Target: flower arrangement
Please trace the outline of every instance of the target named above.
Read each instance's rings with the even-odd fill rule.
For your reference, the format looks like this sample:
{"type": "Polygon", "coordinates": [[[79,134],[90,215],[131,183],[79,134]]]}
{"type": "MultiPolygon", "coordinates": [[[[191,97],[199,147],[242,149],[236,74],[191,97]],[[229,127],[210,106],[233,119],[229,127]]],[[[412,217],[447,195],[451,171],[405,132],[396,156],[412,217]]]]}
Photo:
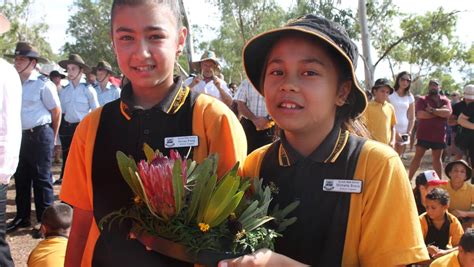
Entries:
{"type": "Polygon", "coordinates": [[[99,222],[100,229],[116,220],[122,221],[126,219],[133,221],[130,238],[136,238],[148,248],[188,262],[203,264],[210,262],[198,256],[210,252],[219,254],[211,260],[214,265],[218,260],[252,252],[261,248],[273,248],[274,240],[290,225],[296,221],[296,217],[286,218],[300,203],[295,202],[280,210],[277,204],[269,213],[272,190],[271,186],[263,186],[261,179],[243,179],[237,175],[238,163],[220,179],[216,175],[218,156],[212,154],[200,164],[188,159],[183,159],[178,152],[171,150],[169,158],[145,144],[144,149],[146,160],[141,160],[137,165],[133,158],[119,151],[116,156],[121,174],[136,196],[130,205],[108,215],[99,222]],[[178,245],[184,247],[186,251],[175,255],[168,247],[178,245]],[[166,244],[167,248],[160,248],[160,244],[166,244]]]}

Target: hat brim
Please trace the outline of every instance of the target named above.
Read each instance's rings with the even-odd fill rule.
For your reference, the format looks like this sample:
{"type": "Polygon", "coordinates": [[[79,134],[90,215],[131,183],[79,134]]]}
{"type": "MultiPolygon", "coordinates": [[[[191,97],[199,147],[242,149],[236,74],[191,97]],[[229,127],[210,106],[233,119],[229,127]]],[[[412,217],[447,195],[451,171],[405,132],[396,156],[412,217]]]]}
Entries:
{"type": "Polygon", "coordinates": [[[47,63],[49,62],[46,58],[33,56],[23,55],[16,55],[8,54],[4,54],[5,57],[12,58],[14,59],[16,56],[22,56],[30,58],[32,58],[36,59],[38,63],[47,63]]]}
{"type": "Polygon", "coordinates": [[[66,60],[61,60],[63,61],[59,61],[58,63],[63,69],[67,69],[67,65],[70,64],[78,65],[79,66],[83,69],[84,69],[84,73],[88,73],[92,70],[91,69],[88,65],[82,63],[76,62],[78,61],[66,60]]]}
{"type": "Polygon", "coordinates": [[[4,15],[0,13],[0,34],[2,34],[9,31],[11,25],[9,21],[4,15]]]}
{"type": "Polygon", "coordinates": [[[265,61],[270,50],[278,39],[291,32],[301,32],[317,38],[331,46],[343,56],[351,68],[352,76],[352,87],[351,92],[353,92],[355,96],[355,107],[352,113],[350,114],[353,119],[361,115],[367,107],[367,98],[364,90],[360,86],[356,77],[354,67],[351,60],[341,48],[325,34],[314,29],[308,29],[303,26],[288,26],[268,31],[260,34],[252,38],[244,47],[242,55],[243,59],[244,69],[249,80],[259,93],[264,96],[263,88],[260,88],[260,83],[262,72],[264,68],[265,61]]]}
{"type": "Polygon", "coordinates": [[[100,68],[94,67],[93,66],[92,71],[96,73],[98,69],[99,70],[103,70],[107,71],[110,75],[115,75],[115,74],[111,69],[105,68],[100,68]]]}
{"type": "Polygon", "coordinates": [[[437,186],[444,185],[448,183],[448,181],[444,180],[432,180],[433,181],[429,181],[427,184],[430,186],[437,186]]]}
{"type": "Polygon", "coordinates": [[[448,163],[445,168],[445,173],[450,180],[451,178],[448,172],[451,172],[452,169],[455,164],[461,164],[465,166],[466,170],[466,177],[465,181],[470,180],[472,176],[472,169],[465,160],[457,160],[448,163]]]}
{"type": "Polygon", "coordinates": [[[391,95],[394,91],[394,88],[389,84],[382,84],[378,85],[374,86],[373,85],[372,90],[380,89],[378,88],[384,87],[388,87],[390,89],[390,93],[391,95]]]}
{"type": "Polygon", "coordinates": [[[198,61],[195,61],[190,64],[192,64],[192,68],[197,71],[200,72],[201,69],[200,64],[201,63],[205,61],[209,60],[213,61],[216,64],[218,71],[222,72],[221,71],[221,67],[218,61],[214,58],[205,58],[198,61]]]}

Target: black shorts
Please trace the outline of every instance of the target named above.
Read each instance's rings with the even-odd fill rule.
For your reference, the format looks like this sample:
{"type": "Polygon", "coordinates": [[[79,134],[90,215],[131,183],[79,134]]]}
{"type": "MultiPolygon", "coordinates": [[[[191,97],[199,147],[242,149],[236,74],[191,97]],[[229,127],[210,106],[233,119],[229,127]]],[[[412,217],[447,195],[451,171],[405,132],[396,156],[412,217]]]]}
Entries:
{"type": "Polygon", "coordinates": [[[417,146],[420,146],[426,149],[438,150],[446,148],[446,144],[443,142],[441,143],[428,141],[422,140],[417,140],[417,146]]]}

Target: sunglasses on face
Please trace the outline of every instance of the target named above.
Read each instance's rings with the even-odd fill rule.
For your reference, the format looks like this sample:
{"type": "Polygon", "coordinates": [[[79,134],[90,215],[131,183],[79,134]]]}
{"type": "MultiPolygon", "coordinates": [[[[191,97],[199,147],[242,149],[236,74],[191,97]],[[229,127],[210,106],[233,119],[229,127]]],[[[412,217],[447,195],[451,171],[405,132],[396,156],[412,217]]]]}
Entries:
{"type": "Polygon", "coordinates": [[[402,81],[406,81],[410,83],[411,83],[411,79],[405,78],[403,78],[403,77],[399,79],[402,81]]]}

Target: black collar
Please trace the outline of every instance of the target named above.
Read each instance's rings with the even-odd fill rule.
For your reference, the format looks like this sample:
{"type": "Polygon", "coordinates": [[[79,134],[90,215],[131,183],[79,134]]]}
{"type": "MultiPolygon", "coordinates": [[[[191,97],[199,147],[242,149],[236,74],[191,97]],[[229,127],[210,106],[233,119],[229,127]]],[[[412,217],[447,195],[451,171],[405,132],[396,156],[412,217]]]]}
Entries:
{"type": "MultiPolygon", "coordinates": [[[[189,87],[183,87],[183,82],[180,76],[176,76],[174,79],[174,84],[170,88],[167,94],[161,102],[151,108],[160,110],[168,114],[173,114],[177,112],[181,107],[184,103],[190,91],[189,87]]],[[[131,119],[133,116],[142,111],[145,110],[142,106],[136,105],[133,101],[133,91],[132,84],[128,83],[122,89],[120,98],[121,102],[120,105],[122,114],[128,119],[131,119]]]]}
{"type": "MultiPolygon", "coordinates": [[[[333,128],[323,141],[307,158],[315,162],[324,163],[334,163],[344,148],[347,143],[349,136],[349,132],[341,130],[341,123],[336,121],[333,128]]],[[[284,133],[282,132],[280,145],[278,153],[279,155],[279,162],[280,166],[287,167],[293,165],[299,161],[304,159],[305,157],[295,150],[288,142],[285,137],[284,133]]]]}

